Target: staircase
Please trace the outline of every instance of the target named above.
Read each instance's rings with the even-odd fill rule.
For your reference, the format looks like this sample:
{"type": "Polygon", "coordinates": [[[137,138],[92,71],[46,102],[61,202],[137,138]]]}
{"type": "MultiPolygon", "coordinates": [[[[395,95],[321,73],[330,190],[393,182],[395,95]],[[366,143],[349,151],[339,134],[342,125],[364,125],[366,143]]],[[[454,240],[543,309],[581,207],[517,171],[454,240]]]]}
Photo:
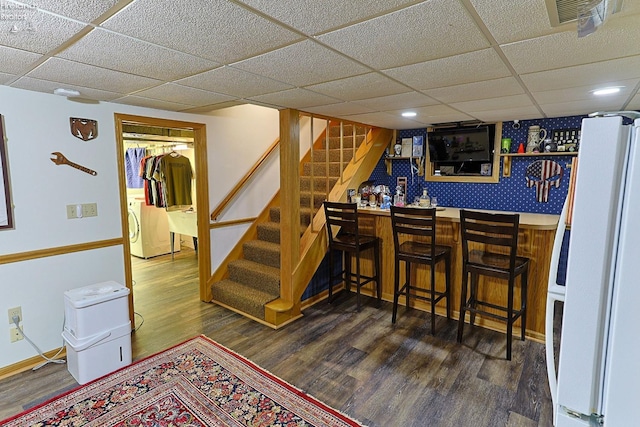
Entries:
{"type": "MultiPolygon", "coordinates": [[[[280,298],[280,206],[271,206],[269,210],[268,219],[256,224],[257,238],[242,243],[242,256],[229,262],[227,266],[227,277],[212,284],[211,288],[214,302],[261,322],[265,323],[265,305],[280,298]]],[[[329,150],[326,149],[326,138],[324,133],[314,144],[313,164],[309,153],[301,162],[300,192],[300,213],[301,231],[305,230],[333,187],[340,178],[343,167],[347,165],[354,155],[354,138],[352,125],[343,125],[342,151],[340,139],[340,125],[329,125],[329,150]],[[329,173],[327,177],[327,163],[329,173]]],[[[366,128],[355,126],[355,140],[356,148],[365,138],[366,128]]]]}

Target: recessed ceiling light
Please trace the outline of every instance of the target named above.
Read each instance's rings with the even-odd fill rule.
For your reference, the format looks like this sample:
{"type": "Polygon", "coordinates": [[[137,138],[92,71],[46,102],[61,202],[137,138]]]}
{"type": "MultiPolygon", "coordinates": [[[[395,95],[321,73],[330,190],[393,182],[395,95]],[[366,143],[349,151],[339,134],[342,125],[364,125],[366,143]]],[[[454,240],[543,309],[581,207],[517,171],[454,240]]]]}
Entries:
{"type": "Polygon", "coordinates": [[[619,87],[606,87],[608,88],[597,89],[599,90],[594,90],[592,93],[597,96],[607,95],[614,94],[620,92],[621,88],[619,87]]]}
{"type": "Polygon", "coordinates": [[[58,88],[53,91],[54,94],[62,96],[71,97],[76,97],[80,96],[80,92],[76,90],[63,88],[58,88]]]}
{"type": "Polygon", "coordinates": [[[418,114],[417,113],[412,111],[407,111],[409,112],[403,112],[402,115],[404,117],[414,117],[418,114]]]}

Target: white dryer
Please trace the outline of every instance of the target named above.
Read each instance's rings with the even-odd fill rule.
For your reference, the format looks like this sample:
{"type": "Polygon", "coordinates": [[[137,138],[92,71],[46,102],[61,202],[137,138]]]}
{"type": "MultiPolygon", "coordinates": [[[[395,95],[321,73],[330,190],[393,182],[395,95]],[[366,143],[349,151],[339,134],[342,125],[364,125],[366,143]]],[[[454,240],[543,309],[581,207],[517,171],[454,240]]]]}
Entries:
{"type": "Polygon", "coordinates": [[[128,222],[131,254],[141,258],[148,258],[171,253],[170,234],[166,210],[152,206],[147,206],[144,199],[135,199],[129,200],[128,218],[128,222]]]}

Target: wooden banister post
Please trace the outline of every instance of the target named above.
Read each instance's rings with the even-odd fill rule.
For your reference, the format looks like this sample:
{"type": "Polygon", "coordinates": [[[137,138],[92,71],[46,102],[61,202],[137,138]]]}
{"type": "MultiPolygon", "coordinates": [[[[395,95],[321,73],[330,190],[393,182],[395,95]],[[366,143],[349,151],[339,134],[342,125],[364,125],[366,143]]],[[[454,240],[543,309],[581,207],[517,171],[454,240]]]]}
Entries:
{"type": "Polygon", "coordinates": [[[299,169],[300,159],[300,134],[299,111],[290,109],[280,110],[280,205],[281,285],[280,296],[282,300],[289,301],[296,303],[293,299],[293,285],[292,280],[293,272],[299,261],[300,257],[300,177],[299,169]]]}

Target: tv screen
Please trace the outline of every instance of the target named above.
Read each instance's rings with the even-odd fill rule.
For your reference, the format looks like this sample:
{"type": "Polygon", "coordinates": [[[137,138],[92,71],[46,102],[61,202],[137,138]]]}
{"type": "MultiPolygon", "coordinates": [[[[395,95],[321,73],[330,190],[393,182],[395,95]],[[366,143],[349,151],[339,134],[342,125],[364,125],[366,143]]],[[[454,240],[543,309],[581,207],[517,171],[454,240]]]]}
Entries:
{"type": "Polygon", "coordinates": [[[442,129],[439,129],[428,133],[428,138],[430,162],[447,163],[476,162],[492,162],[493,140],[492,129],[488,126],[480,126],[482,127],[442,129]]]}

